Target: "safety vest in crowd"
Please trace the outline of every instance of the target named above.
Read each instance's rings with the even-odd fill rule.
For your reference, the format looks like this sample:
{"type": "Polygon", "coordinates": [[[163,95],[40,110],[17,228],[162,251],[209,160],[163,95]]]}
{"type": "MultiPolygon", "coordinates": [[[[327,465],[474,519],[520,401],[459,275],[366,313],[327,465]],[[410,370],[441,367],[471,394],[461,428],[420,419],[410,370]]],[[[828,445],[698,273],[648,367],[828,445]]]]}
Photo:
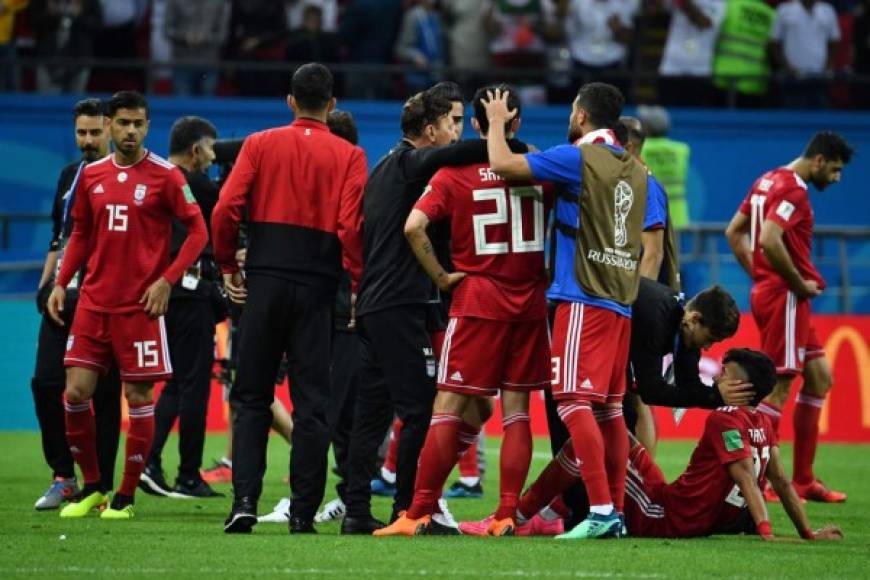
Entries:
{"type": "Polygon", "coordinates": [[[738,92],[753,95],[764,94],[767,90],[767,77],[771,74],[767,56],[767,47],[776,12],[762,0],[727,0],[726,12],[721,27],[713,62],[714,85],[722,89],[729,89],[735,76],[753,76],[757,77],[737,81],[735,87],[738,92]]]}
{"type": "Polygon", "coordinates": [[[690,149],[687,144],[669,139],[665,137],[649,137],[645,140],[642,150],[642,157],[651,172],[659,181],[667,193],[669,201],[669,210],[672,221],[673,229],[682,230],[686,228],[689,222],[689,214],[686,196],[686,184],[688,172],[690,149]]]}

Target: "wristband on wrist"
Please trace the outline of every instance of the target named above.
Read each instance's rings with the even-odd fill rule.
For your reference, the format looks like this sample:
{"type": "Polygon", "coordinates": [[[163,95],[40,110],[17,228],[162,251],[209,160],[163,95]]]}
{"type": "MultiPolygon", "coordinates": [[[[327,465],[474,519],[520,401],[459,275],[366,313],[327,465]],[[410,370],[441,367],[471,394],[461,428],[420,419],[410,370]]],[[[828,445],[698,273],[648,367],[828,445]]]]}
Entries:
{"type": "Polygon", "coordinates": [[[768,520],[764,520],[756,525],[756,528],[759,535],[765,537],[772,536],[772,528],[770,523],[768,520]]]}
{"type": "Polygon", "coordinates": [[[814,532],[810,529],[805,529],[800,532],[800,536],[802,539],[809,540],[814,540],[815,536],[814,532]]]}

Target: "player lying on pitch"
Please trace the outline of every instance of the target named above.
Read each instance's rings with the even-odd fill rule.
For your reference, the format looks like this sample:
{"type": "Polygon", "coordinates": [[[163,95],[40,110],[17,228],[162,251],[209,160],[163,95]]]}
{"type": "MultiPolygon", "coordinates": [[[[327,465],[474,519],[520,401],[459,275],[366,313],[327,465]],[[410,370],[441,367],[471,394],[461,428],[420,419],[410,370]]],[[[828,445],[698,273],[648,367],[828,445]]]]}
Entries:
{"type": "MultiPolygon", "coordinates": [[[[747,511],[758,534],[767,541],[774,538],[759,483],[766,477],[782,500],[783,506],[803,539],[834,540],[843,539],[843,532],[831,524],[813,532],[798,497],[785,474],[775,433],[767,416],[755,408],[771,391],[776,380],[774,364],[765,354],[747,349],[732,349],[724,356],[722,372],[717,380],[741,380],[753,384],[755,396],[747,406],[721,407],[708,415],[703,435],[692,455],[688,467],[674,483],[668,483],[663,473],[643,447],[634,440],[630,454],[626,484],[625,515],[629,534],[640,537],[692,537],[731,532],[737,528],[747,511]]],[[[553,486],[548,489],[542,484],[547,481],[546,470],[520,500],[518,519],[523,523],[526,514],[534,514],[552,499],[553,486]]]]}

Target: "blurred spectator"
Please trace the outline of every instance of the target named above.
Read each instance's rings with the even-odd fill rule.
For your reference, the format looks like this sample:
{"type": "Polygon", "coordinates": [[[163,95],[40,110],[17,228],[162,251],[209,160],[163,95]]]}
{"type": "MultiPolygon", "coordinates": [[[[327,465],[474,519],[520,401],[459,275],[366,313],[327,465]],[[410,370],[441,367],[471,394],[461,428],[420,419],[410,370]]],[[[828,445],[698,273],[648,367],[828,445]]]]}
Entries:
{"type": "Polygon", "coordinates": [[[412,70],[406,73],[405,78],[406,92],[413,94],[425,89],[440,79],[440,73],[431,69],[435,67],[444,66],[446,58],[446,50],[442,25],[440,16],[435,9],[435,0],[414,0],[413,5],[404,13],[396,45],[395,53],[398,61],[411,65],[412,70]]]}
{"type": "Polygon", "coordinates": [[[447,31],[449,62],[451,66],[467,70],[456,72],[452,75],[468,94],[483,84],[479,77],[490,67],[489,38],[484,32],[483,11],[485,0],[442,0],[441,5],[447,31]]]}
{"type": "Polygon", "coordinates": [[[639,0],[571,0],[565,25],[566,32],[576,72],[586,77],[581,81],[598,80],[609,82],[617,86],[626,94],[629,80],[625,77],[618,78],[608,74],[626,67],[628,58],[628,47],[633,35],[633,20],[639,9],[640,4],[639,0]]]}
{"type": "MultiPolygon", "coordinates": [[[[172,50],[171,45],[165,34],[165,20],[167,0],[152,0],[150,19],[149,53],[153,63],[170,64],[172,60],[172,50]]],[[[168,65],[154,69],[154,91],[159,94],[170,94],[172,70],[168,65]]]]}
{"type": "MultiPolygon", "coordinates": [[[[289,33],[283,4],[275,0],[233,0],[230,23],[229,56],[232,60],[247,61],[265,61],[280,62],[284,60],[289,33]]],[[[288,79],[287,75],[252,70],[236,69],[236,83],[240,93],[247,96],[256,95],[286,95],[289,91],[288,79]]]]}
{"type": "MultiPolygon", "coordinates": [[[[136,59],[140,57],[139,48],[139,30],[148,9],[148,0],[100,0],[103,9],[102,28],[95,37],[94,56],[101,59],[136,59]]],[[[96,89],[111,92],[123,89],[142,90],[144,86],[145,71],[128,67],[110,68],[101,67],[94,72],[96,89]]]]}
{"type": "Polygon", "coordinates": [[[338,4],[336,0],[287,0],[286,5],[287,24],[289,31],[298,30],[305,27],[305,12],[308,7],[314,6],[319,8],[321,12],[322,30],[328,33],[336,33],[338,29],[338,4]]]}
{"type": "Polygon", "coordinates": [[[662,107],[640,105],[637,110],[646,138],[643,144],[641,155],[645,164],[662,185],[668,195],[669,217],[673,230],[677,232],[685,229],[691,223],[686,192],[690,154],[690,148],[688,144],[667,138],[671,127],[671,120],[668,111],[662,107]]]}
{"type": "Polygon", "coordinates": [[[785,76],[783,87],[783,104],[788,107],[808,109],[826,107],[828,103],[826,75],[832,74],[836,44],[840,39],[840,30],[835,9],[826,2],[814,0],[790,0],[778,6],[776,17],[771,35],[773,53],[785,76]]]}
{"type": "Polygon", "coordinates": [[[711,80],[714,50],[720,27],[725,14],[726,0],[674,0],[673,5],[673,13],[659,71],[661,78],[659,84],[659,95],[661,100],[668,105],[685,106],[713,106],[714,96],[711,80]]]}
{"type": "Polygon", "coordinates": [[[727,0],[724,19],[720,27],[719,38],[715,48],[713,64],[714,86],[722,92],[721,98],[728,100],[733,97],[738,104],[756,105],[763,103],[767,93],[770,70],[767,53],[767,43],[776,13],[771,7],[762,0],[727,0]]]}
{"type": "Polygon", "coordinates": [[[203,65],[192,67],[176,67],[173,72],[173,83],[176,93],[180,95],[213,95],[217,84],[217,73],[214,67],[204,63],[217,63],[221,49],[227,37],[228,13],[229,6],[226,0],[167,0],[164,24],[164,34],[171,43],[173,60],[192,60],[203,61],[203,65]]]}
{"type": "Polygon", "coordinates": [[[291,38],[287,48],[287,60],[293,62],[306,63],[310,62],[333,63],[339,60],[338,48],[339,44],[336,34],[325,31],[324,24],[324,15],[323,8],[316,2],[308,2],[302,13],[303,17],[300,28],[291,32],[291,38]]]}
{"type": "Polygon", "coordinates": [[[17,63],[16,41],[14,31],[16,14],[27,7],[29,0],[0,0],[0,92],[18,90],[19,78],[17,63]]]}
{"type": "MultiPolygon", "coordinates": [[[[349,62],[373,65],[392,63],[396,36],[402,13],[401,3],[396,0],[351,0],[345,10],[340,23],[340,36],[346,51],[346,57],[349,62]]],[[[388,97],[389,85],[388,78],[380,71],[348,73],[344,76],[346,94],[352,98],[373,99],[388,97]]]]}
{"type": "Polygon", "coordinates": [[[528,69],[532,74],[525,78],[512,76],[507,79],[517,88],[522,102],[529,104],[544,101],[545,94],[540,73],[546,70],[545,22],[542,4],[539,0],[487,0],[484,9],[484,18],[485,30],[490,36],[490,51],[494,66],[522,69],[528,69]]]}
{"type": "MultiPolygon", "coordinates": [[[[33,0],[30,5],[29,17],[34,33],[36,45],[36,56],[47,59],[56,57],[67,58],[88,58],[94,56],[94,40],[100,37],[102,22],[101,6],[99,0],[33,0]]],[[[49,93],[66,92],[80,94],[86,92],[90,71],[90,67],[78,66],[73,67],[42,64],[36,67],[36,84],[38,92],[49,93]]]]}

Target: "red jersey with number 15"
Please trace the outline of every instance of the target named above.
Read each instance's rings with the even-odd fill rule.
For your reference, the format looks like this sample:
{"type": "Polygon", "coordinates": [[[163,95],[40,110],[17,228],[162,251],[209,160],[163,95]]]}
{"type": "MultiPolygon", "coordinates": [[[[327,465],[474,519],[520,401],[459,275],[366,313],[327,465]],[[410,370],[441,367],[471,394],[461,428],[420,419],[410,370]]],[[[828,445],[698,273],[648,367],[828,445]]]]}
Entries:
{"type": "Polygon", "coordinates": [[[144,309],[139,301],[149,286],[163,275],[171,285],[175,283],[204,247],[207,240],[207,233],[201,212],[180,170],[160,156],[147,152],[141,160],[131,166],[118,166],[112,154],[89,165],[83,171],[77,186],[72,210],[73,230],[58,280],[59,285],[65,286],[74,272],[75,262],[82,262],[88,250],[87,272],[80,291],[79,308],[111,313],[135,312],[144,309]],[[169,257],[173,215],[188,227],[188,238],[174,262],[170,266],[169,257]]]}
{"type": "Polygon", "coordinates": [[[442,168],[432,178],[415,208],[426,214],[431,221],[449,220],[451,233],[451,257],[455,270],[469,274],[453,291],[450,316],[516,321],[546,318],[547,312],[545,293],[547,284],[544,260],[545,218],[552,203],[551,186],[533,182],[509,183],[492,171],[487,163],[461,167],[442,168]]]}
{"type": "Polygon", "coordinates": [[[780,274],[773,268],[761,250],[760,241],[761,228],[764,221],[771,220],[783,229],[783,241],[791,259],[803,278],[817,281],[823,288],[826,282],[811,261],[812,233],[814,222],[814,217],[808,194],[807,184],[792,170],[784,167],[767,172],[756,181],[740,207],[740,212],[750,218],[750,242],[753,253],[752,279],[754,283],[786,288],[787,284],[780,274]]]}
{"type": "Polygon", "coordinates": [[[722,407],[710,413],[706,421],[703,435],[693,453],[685,471],[677,480],[665,487],[662,493],[662,501],[671,535],[675,537],[688,537],[713,533],[734,523],[747,504],[738,487],[727,471],[727,465],[745,458],[752,459],[759,485],[763,481],[772,446],[777,445],[777,440],[768,417],[762,413],[736,407],[722,407]]]}

